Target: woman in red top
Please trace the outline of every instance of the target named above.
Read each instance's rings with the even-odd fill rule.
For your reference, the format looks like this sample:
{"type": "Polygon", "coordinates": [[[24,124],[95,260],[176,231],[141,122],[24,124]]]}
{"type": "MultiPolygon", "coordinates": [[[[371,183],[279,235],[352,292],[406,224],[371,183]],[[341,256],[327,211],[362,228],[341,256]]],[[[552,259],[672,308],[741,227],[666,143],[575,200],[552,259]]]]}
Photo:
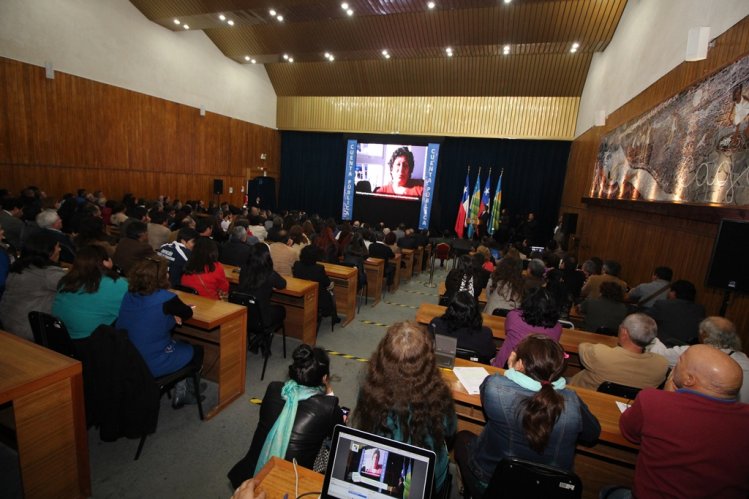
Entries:
{"type": "Polygon", "coordinates": [[[200,237],[196,242],[191,254],[184,268],[184,272],[181,279],[181,284],[193,288],[202,296],[218,300],[229,292],[229,284],[222,266],[218,261],[218,248],[215,242],[207,237],[200,237]]]}

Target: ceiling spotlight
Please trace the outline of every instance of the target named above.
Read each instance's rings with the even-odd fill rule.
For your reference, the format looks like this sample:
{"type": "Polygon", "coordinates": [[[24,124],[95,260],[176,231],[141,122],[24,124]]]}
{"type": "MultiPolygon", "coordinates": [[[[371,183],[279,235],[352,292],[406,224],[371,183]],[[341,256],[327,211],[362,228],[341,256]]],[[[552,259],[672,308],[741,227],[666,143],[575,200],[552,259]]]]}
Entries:
{"type": "Polygon", "coordinates": [[[251,59],[251,64],[256,64],[256,60],[255,59],[251,59]]]}
{"type": "Polygon", "coordinates": [[[284,18],[282,15],[279,15],[276,17],[279,22],[283,22],[284,18]]]}
{"type": "Polygon", "coordinates": [[[444,50],[446,50],[447,54],[451,56],[453,52],[453,49],[450,47],[448,47],[444,50]]]}
{"type": "Polygon", "coordinates": [[[386,54],[385,57],[386,59],[390,59],[392,57],[388,54],[386,54]]]}
{"type": "Polygon", "coordinates": [[[174,24],[179,25],[181,24],[180,20],[175,18],[174,21],[173,19],[174,24]]]}
{"type": "Polygon", "coordinates": [[[329,61],[332,62],[335,60],[334,56],[331,55],[329,58],[329,61]]]}
{"type": "Polygon", "coordinates": [[[349,8],[349,4],[344,2],[344,3],[341,4],[341,8],[344,10],[348,10],[349,8]]]}
{"type": "Polygon", "coordinates": [[[269,12],[269,14],[273,17],[275,17],[277,13],[274,9],[270,9],[269,12]]]}
{"type": "Polygon", "coordinates": [[[580,46],[581,45],[577,42],[574,42],[572,45],[572,49],[573,49],[577,50],[580,46]]]}
{"type": "Polygon", "coordinates": [[[352,9],[348,9],[346,12],[348,16],[353,16],[354,12],[352,9]]]}
{"type": "Polygon", "coordinates": [[[435,2],[431,1],[427,3],[427,6],[430,10],[435,8],[436,5],[435,2]]]}
{"type": "Polygon", "coordinates": [[[221,21],[225,21],[226,19],[225,15],[221,14],[220,13],[219,18],[221,21]]]}
{"type": "Polygon", "coordinates": [[[289,63],[293,63],[294,61],[295,60],[291,57],[289,57],[288,61],[289,63]]]}
{"type": "Polygon", "coordinates": [[[228,25],[232,26],[234,25],[234,21],[232,20],[228,20],[227,23],[228,25]]]}
{"type": "Polygon", "coordinates": [[[512,0],[504,0],[504,3],[507,4],[511,3],[512,0]]]}
{"type": "Polygon", "coordinates": [[[508,55],[510,52],[510,45],[505,45],[503,48],[503,53],[504,55],[508,55]]]}
{"type": "Polygon", "coordinates": [[[331,54],[329,52],[325,52],[324,57],[327,58],[331,57],[331,54]]]}
{"type": "Polygon", "coordinates": [[[288,54],[283,54],[283,58],[286,60],[290,59],[289,58],[288,54]]]}
{"type": "Polygon", "coordinates": [[[387,50],[383,50],[382,53],[383,56],[387,56],[388,55],[388,51],[387,50]]]}
{"type": "Polygon", "coordinates": [[[189,25],[185,24],[183,24],[183,28],[186,30],[190,29],[189,28],[189,25]]]}
{"type": "Polygon", "coordinates": [[[244,59],[249,62],[251,59],[249,56],[245,56],[244,59]]]}

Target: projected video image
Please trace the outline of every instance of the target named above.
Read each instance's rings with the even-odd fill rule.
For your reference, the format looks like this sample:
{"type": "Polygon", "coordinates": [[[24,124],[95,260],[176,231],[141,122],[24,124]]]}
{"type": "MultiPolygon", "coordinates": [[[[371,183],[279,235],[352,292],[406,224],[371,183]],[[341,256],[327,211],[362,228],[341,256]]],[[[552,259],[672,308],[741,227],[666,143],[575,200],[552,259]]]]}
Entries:
{"type": "Polygon", "coordinates": [[[376,492],[389,497],[408,499],[413,465],[413,459],[396,454],[392,454],[387,450],[376,447],[364,446],[352,442],[351,454],[345,473],[345,481],[376,492]]]}
{"type": "Polygon", "coordinates": [[[427,146],[422,146],[368,143],[358,143],[357,147],[356,160],[356,193],[368,193],[391,196],[399,196],[415,198],[421,198],[424,190],[424,174],[427,157],[427,146]]]}

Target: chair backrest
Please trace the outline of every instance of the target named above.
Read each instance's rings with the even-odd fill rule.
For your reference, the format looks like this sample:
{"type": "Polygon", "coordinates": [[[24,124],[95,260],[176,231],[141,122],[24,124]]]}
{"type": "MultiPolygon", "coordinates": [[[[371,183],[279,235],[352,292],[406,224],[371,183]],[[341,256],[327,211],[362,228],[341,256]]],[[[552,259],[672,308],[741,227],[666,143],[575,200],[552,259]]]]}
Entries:
{"type": "Polygon", "coordinates": [[[43,312],[35,311],[30,311],[28,316],[35,342],[40,345],[72,358],[76,358],[76,354],[74,345],[65,326],[62,321],[51,315],[43,312]]]}
{"type": "Polygon", "coordinates": [[[178,284],[179,285],[174,285],[173,284],[172,289],[181,291],[192,294],[197,295],[199,294],[197,290],[194,288],[189,286],[178,284]]]}
{"type": "Polygon", "coordinates": [[[450,249],[450,245],[446,243],[441,243],[436,246],[435,251],[435,257],[439,259],[445,259],[449,258],[450,249]]]}
{"type": "Polygon", "coordinates": [[[582,497],[582,482],[576,474],[551,467],[515,458],[505,458],[500,462],[495,471],[484,494],[485,499],[509,498],[540,499],[568,498],[577,499],[582,497]]]}
{"type": "Polygon", "coordinates": [[[624,398],[631,400],[635,398],[641,389],[608,381],[604,381],[597,389],[598,392],[605,393],[624,398]]]}
{"type": "Polygon", "coordinates": [[[509,309],[500,308],[496,308],[492,311],[492,315],[495,316],[506,317],[507,315],[511,310],[509,309]]]}
{"type": "Polygon", "coordinates": [[[618,328],[614,328],[605,326],[599,326],[595,331],[595,333],[604,335],[613,336],[617,336],[618,334],[618,328]]]}
{"type": "Polygon", "coordinates": [[[477,362],[479,361],[479,353],[474,350],[457,347],[456,350],[456,357],[477,362]]]}
{"type": "Polygon", "coordinates": [[[245,306],[247,309],[247,331],[259,333],[264,331],[265,327],[262,310],[255,296],[247,293],[236,291],[232,291],[229,295],[228,302],[245,306]]]}
{"type": "Polygon", "coordinates": [[[560,319],[558,321],[564,329],[575,329],[574,324],[570,321],[560,319]]]}

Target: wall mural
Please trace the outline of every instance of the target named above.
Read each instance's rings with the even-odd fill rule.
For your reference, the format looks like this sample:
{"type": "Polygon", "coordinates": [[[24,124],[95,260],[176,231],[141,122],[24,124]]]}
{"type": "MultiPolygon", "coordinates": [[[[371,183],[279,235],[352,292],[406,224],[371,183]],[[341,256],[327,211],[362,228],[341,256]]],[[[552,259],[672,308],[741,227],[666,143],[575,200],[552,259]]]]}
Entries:
{"type": "Polygon", "coordinates": [[[615,129],[603,137],[598,153],[590,195],[595,198],[702,203],[714,203],[724,205],[749,205],[749,55],[659,105],[647,113],[615,129]]]}

